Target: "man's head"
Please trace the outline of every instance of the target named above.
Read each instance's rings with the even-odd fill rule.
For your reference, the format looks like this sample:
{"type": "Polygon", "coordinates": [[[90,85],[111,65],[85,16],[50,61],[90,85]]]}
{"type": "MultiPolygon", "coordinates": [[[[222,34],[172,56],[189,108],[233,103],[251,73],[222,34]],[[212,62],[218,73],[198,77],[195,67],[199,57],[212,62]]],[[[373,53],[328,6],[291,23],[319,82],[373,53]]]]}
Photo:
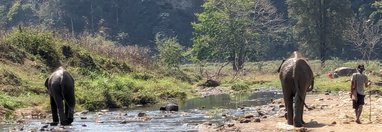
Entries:
{"type": "Polygon", "coordinates": [[[357,70],[361,73],[365,70],[364,66],[365,65],[361,64],[359,66],[358,64],[357,70]]]}

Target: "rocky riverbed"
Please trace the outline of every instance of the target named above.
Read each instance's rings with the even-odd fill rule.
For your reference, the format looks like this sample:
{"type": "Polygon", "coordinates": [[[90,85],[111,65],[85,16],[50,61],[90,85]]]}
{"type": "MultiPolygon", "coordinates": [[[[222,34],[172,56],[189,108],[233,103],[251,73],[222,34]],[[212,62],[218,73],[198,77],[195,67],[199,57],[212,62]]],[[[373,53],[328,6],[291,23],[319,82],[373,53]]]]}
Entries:
{"type": "Polygon", "coordinates": [[[352,103],[347,92],[339,92],[337,93],[328,93],[307,95],[306,100],[306,104],[310,106],[312,110],[304,110],[304,120],[306,123],[304,127],[296,128],[287,124],[284,116],[285,110],[282,99],[274,100],[271,104],[250,108],[253,109],[257,109],[258,114],[250,114],[240,117],[228,119],[224,124],[220,124],[206,123],[198,125],[198,131],[243,131],[245,132],[262,131],[315,131],[319,132],[324,131],[337,131],[343,132],[360,130],[365,131],[382,131],[382,97],[379,95],[371,95],[371,119],[369,122],[370,106],[369,94],[365,99],[365,104],[361,119],[362,124],[355,123],[354,109],[352,109],[352,103]]]}

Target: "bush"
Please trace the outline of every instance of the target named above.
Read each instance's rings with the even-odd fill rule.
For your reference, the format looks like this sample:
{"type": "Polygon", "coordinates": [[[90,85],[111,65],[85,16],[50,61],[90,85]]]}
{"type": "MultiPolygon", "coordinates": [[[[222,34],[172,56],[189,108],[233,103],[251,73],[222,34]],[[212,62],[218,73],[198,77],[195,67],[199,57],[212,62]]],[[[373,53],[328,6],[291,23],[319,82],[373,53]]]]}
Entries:
{"type": "Polygon", "coordinates": [[[51,33],[44,31],[40,31],[30,28],[26,28],[24,29],[14,30],[11,32],[6,40],[7,43],[16,45],[18,48],[23,49],[27,52],[33,55],[35,55],[41,58],[46,65],[51,68],[51,69],[56,68],[61,65],[60,62],[60,56],[56,50],[55,46],[56,46],[53,36],[51,33]]]}
{"type": "Polygon", "coordinates": [[[169,68],[179,68],[179,66],[183,57],[183,52],[184,54],[183,48],[179,43],[176,37],[165,37],[159,33],[157,35],[156,33],[155,43],[156,43],[159,54],[158,57],[160,63],[164,64],[169,68]]]}
{"type": "Polygon", "coordinates": [[[235,91],[249,90],[247,89],[249,89],[249,85],[243,82],[243,81],[239,81],[237,82],[231,86],[231,89],[235,91]]]}
{"type": "Polygon", "coordinates": [[[144,80],[148,81],[147,80],[154,78],[154,76],[148,73],[133,73],[132,76],[134,79],[144,80]]]}
{"type": "Polygon", "coordinates": [[[0,106],[4,106],[6,108],[11,110],[15,110],[17,108],[21,106],[21,102],[17,101],[11,97],[2,92],[0,92],[0,106]]]}

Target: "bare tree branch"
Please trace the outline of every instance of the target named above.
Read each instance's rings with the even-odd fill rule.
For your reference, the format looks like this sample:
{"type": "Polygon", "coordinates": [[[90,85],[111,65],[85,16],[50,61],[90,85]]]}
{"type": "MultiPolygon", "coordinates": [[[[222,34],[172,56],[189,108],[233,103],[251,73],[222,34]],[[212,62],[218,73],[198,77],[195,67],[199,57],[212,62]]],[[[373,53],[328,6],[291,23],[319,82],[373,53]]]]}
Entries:
{"type": "Polygon", "coordinates": [[[350,23],[351,23],[351,27],[346,31],[346,36],[345,38],[352,43],[356,50],[361,53],[362,57],[362,59],[366,60],[366,62],[371,59],[373,54],[375,54],[375,46],[382,40],[382,36],[380,33],[380,28],[376,25],[375,25],[371,22],[370,21],[358,20],[353,19],[350,23]]]}

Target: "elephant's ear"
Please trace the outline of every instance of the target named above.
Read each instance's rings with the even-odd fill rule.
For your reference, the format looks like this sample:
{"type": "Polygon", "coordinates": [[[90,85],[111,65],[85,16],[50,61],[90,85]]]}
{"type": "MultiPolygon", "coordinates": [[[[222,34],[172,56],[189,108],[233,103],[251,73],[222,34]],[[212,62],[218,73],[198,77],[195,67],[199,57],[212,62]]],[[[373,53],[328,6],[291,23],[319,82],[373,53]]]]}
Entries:
{"type": "Polygon", "coordinates": [[[45,82],[45,87],[48,88],[48,84],[49,78],[47,78],[45,82]]]}
{"type": "Polygon", "coordinates": [[[280,73],[281,67],[285,61],[285,59],[283,59],[282,62],[279,67],[277,71],[277,73],[280,73]]]}

